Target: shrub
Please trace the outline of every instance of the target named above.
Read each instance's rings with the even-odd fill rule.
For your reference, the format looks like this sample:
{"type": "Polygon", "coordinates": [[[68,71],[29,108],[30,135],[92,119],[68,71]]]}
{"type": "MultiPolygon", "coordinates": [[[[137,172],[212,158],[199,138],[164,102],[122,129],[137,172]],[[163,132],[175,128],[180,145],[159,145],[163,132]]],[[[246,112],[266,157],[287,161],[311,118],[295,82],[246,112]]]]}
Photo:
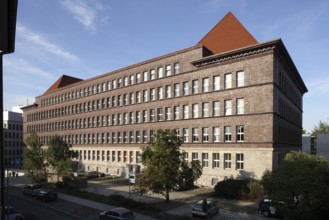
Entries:
{"type": "Polygon", "coordinates": [[[219,182],[217,184],[215,187],[215,195],[219,197],[230,199],[256,199],[258,200],[263,194],[263,190],[260,181],[256,180],[244,180],[234,179],[230,178],[219,182]]]}

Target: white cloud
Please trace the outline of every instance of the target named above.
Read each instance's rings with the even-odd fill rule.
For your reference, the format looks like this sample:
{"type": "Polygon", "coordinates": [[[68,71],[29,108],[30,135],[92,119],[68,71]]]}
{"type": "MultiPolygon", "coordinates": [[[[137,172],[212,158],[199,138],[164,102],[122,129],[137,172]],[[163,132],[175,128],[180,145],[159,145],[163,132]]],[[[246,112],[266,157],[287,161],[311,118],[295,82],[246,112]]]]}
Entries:
{"type": "Polygon", "coordinates": [[[106,7],[99,2],[97,1],[91,1],[93,5],[91,6],[87,4],[89,3],[90,5],[90,1],[80,0],[62,0],[61,2],[63,7],[70,13],[73,15],[74,19],[78,21],[80,23],[89,31],[93,33],[96,31],[96,24],[97,22],[107,20],[107,16],[102,15],[101,13],[106,7]]]}
{"type": "Polygon", "coordinates": [[[5,68],[9,70],[7,71],[10,71],[11,75],[22,75],[22,73],[25,77],[27,75],[30,77],[38,77],[38,79],[43,78],[44,78],[47,80],[53,80],[54,78],[52,74],[41,69],[37,67],[33,66],[33,64],[32,64],[27,61],[23,59],[17,59],[13,58],[11,59],[6,59],[4,63],[5,68]]]}
{"type": "Polygon", "coordinates": [[[325,95],[326,97],[329,93],[329,77],[318,80],[316,80],[311,82],[307,84],[307,87],[309,91],[310,92],[306,93],[306,97],[311,97],[325,95]]]}
{"type": "Polygon", "coordinates": [[[35,44],[33,45],[40,47],[41,45],[41,49],[46,52],[54,55],[65,60],[76,61],[80,59],[75,55],[57,45],[50,42],[46,39],[40,35],[23,26],[19,24],[18,24],[16,29],[17,31],[17,36],[23,38],[30,43],[35,44]]]}

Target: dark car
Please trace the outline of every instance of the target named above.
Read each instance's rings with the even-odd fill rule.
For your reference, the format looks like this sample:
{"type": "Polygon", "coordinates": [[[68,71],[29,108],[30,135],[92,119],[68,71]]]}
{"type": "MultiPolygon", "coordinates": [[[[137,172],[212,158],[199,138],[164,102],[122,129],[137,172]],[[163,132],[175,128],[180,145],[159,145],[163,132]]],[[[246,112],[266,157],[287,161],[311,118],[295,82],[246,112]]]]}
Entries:
{"type": "Polygon", "coordinates": [[[25,195],[34,196],[38,195],[40,191],[42,188],[43,187],[39,184],[27,184],[27,186],[26,184],[22,190],[22,193],[25,195]]]}
{"type": "Polygon", "coordinates": [[[213,201],[201,200],[200,200],[193,205],[192,210],[192,215],[193,217],[197,216],[204,217],[209,217],[218,214],[218,208],[214,202],[213,201]]]}
{"type": "Polygon", "coordinates": [[[109,211],[105,211],[99,214],[100,220],[135,220],[135,216],[133,212],[125,208],[119,207],[117,208],[115,208],[109,211]]]}
{"type": "Polygon", "coordinates": [[[258,212],[258,213],[262,214],[267,217],[273,216],[274,217],[282,218],[285,210],[287,207],[286,203],[279,201],[274,201],[270,198],[268,196],[264,196],[259,203],[258,212]]]}
{"type": "Polygon", "coordinates": [[[88,171],[87,178],[89,179],[103,177],[105,177],[105,174],[97,171],[90,171],[89,173],[88,171]]]}
{"type": "Polygon", "coordinates": [[[36,198],[39,200],[45,201],[44,202],[57,200],[58,196],[56,192],[52,190],[51,190],[44,189],[40,191],[36,198]]]}

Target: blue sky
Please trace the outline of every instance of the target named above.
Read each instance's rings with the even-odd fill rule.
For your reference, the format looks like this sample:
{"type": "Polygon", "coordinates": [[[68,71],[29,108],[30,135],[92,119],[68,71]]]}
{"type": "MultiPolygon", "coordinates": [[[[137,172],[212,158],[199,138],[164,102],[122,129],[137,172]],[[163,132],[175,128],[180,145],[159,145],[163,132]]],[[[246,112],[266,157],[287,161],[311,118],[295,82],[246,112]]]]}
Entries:
{"type": "Polygon", "coordinates": [[[329,71],[329,61],[328,57],[329,41],[329,0],[278,0],[274,1],[254,0],[54,0],[50,1],[38,0],[19,0],[16,37],[16,48],[15,53],[4,56],[4,103],[5,109],[9,110],[16,105],[32,104],[35,97],[41,95],[63,74],[86,79],[146,60],[195,45],[200,39],[230,11],[231,11],[259,42],[266,42],[274,39],[281,38],[287,48],[309,91],[304,96],[304,104],[303,127],[309,132],[321,121],[329,122],[329,71]]]}

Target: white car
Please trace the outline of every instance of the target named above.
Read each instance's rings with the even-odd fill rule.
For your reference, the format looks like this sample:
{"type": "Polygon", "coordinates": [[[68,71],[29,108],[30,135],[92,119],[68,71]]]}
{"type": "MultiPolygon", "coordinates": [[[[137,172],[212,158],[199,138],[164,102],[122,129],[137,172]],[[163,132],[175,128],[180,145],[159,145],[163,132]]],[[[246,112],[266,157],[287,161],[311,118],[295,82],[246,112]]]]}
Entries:
{"type": "MultiPolygon", "coordinates": [[[[9,206],[8,208],[6,205],[5,210],[5,220],[24,220],[23,216],[19,213],[13,208],[9,206]]],[[[2,209],[0,206],[0,214],[2,210],[2,209]]]]}
{"type": "Polygon", "coordinates": [[[204,200],[200,200],[193,205],[192,210],[192,214],[193,218],[194,216],[209,217],[218,214],[218,208],[214,202],[212,201],[208,201],[206,200],[207,205],[206,206],[202,203],[204,203],[204,200]]]}
{"type": "Polygon", "coordinates": [[[117,208],[115,208],[109,211],[105,211],[99,214],[100,220],[135,220],[135,216],[133,212],[125,208],[119,207],[117,208]]]}

